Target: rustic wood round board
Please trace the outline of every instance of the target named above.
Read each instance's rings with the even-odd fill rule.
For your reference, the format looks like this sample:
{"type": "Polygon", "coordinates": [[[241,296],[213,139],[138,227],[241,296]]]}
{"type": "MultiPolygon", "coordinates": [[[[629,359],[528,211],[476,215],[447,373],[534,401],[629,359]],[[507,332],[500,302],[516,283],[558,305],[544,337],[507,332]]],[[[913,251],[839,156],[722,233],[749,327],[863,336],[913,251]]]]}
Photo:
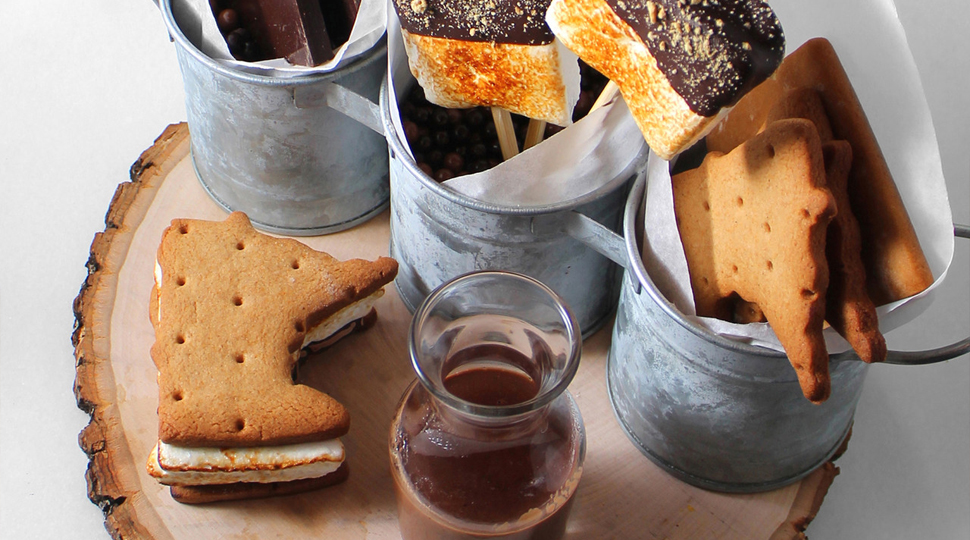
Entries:
{"type": "MultiPolygon", "coordinates": [[[[90,423],[79,436],[81,448],[91,457],[87,473],[89,498],[104,510],[106,528],[114,538],[194,539],[211,538],[399,538],[388,460],[387,440],[392,412],[413,376],[406,351],[406,334],[411,317],[392,286],[378,304],[379,322],[370,331],[350,336],[324,352],[310,357],[301,370],[301,381],[332,395],[349,409],[353,425],[345,440],[351,477],[341,485],[301,495],[251,501],[192,506],[175,503],[167,490],[146,473],[145,462],[156,440],[157,374],[148,352],[155,337],[147,314],[155,254],[163,229],[176,217],[222,220],[228,214],[207,196],[196,177],[189,154],[189,135],[186,125],[170,125],[132,167],[131,181],[120,184],[107,212],[105,231],[95,235],[88,264],[89,274],[74,304],[77,322],[74,338],[77,371],[75,389],[79,407],[92,415],[90,423]]],[[[705,491],[675,480],[645,458],[624,435],[613,414],[605,387],[605,361],[611,338],[608,326],[585,341],[580,370],[570,387],[585,420],[588,439],[587,460],[566,536],[571,539],[614,538],[785,540],[804,537],[802,532],[814,516],[839,469],[830,462],[799,483],[765,494],[735,495],[705,491]]],[[[358,257],[372,259],[388,253],[389,228],[387,211],[367,223],[338,234],[300,239],[313,248],[326,251],[340,259],[358,257]]]]}

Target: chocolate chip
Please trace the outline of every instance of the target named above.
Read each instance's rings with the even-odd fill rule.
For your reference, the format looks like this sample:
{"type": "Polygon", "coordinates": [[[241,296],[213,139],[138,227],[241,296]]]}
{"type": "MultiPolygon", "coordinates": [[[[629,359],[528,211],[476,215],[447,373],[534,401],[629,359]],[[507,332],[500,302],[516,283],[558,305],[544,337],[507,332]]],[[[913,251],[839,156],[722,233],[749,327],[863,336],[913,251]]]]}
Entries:
{"type": "Polygon", "coordinates": [[[451,142],[450,137],[447,131],[443,130],[438,131],[434,132],[434,143],[440,148],[447,148],[451,142]]]}
{"type": "Polygon", "coordinates": [[[419,130],[418,126],[414,122],[409,120],[405,120],[402,124],[406,138],[409,144],[413,144],[417,139],[419,135],[419,130]]]}
{"type": "Polygon", "coordinates": [[[500,142],[496,139],[491,141],[488,147],[487,154],[491,157],[496,157],[501,158],[502,154],[500,142]]]}
{"type": "Polygon", "coordinates": [[[220,30],[224,35],[231,32],[239,27],[239,16],[237,11],[233,9],[224,9],[218,13],[217,19],[217,23],[220,30]]]}
{"type": "Polygon", "coordinates": [[[461,141],[465,141],[469,137],[470,133],[470,129],[466,125],[462,124],[456,124],[452,130],[452,139],[455,143],[459,143],[461,141]]]}
{"type": "Polygon", "coordinates": [[[471,110],[465,115],[467,124],[471,127],[476,127],[480,125],[485,121],[485,117],[483,113],[480,109],[476,108],[471,110]]]}
{"type": "Polygon", "coordinates": [[[242,59],[248,61],[259,61],[261,56],[259,48],[255,41],[250,40],[250,41],[245,42],[244,47],[243,45],[242,59]]]}
{"type": "Polygon", "coordinates": [[[250,41],[250,36],[248,31],[244,28],[238,28],[230,32],[226,37],[226,42],[230,51],[235,56],[242,55],[245,44],[250,41]]]}
{"type": "Polygon", "coordinates": [[[463,111],[458,109],[447,109],[448,119],[449,124],[456,124],[460,123],[463,119],[464,115],[463,111]]]}
{"type": "Polygon", "coordinates": [[[432,122],[437,126],[443,126],[449,123],[449,117],[447,111],[441,108],[434,110],[432,117],[432,122]]]}
{"type": "Polygon", "coordinates": [[[474,173],[481,172],[488,169],[489,165],[488,161],[483,159],[479,159],[471,163],[468,168],[469,172],[474,173]]]}
{"type": "Polygon", "coordinates": [[[416,108],[414,115],[414,120],[419,123],[424,124],[428,122],[431,117],[432,111],[431,107],[427,106],[422,106],[416,108]]]}
{"type": "Polygon", "coordinates": [[[427,151],[433,148],[433,143],[432,138],[427,135],[421,135],[417,141],[417,146],[418,150],[427,151]]]}
{"type": "Polygon", "coordinates": [[[443,163],[444,167],[456,173],[462,170],[464,166],[464,160],[462,156],[455,152],[450,152],[444,156],[443,163]]]}

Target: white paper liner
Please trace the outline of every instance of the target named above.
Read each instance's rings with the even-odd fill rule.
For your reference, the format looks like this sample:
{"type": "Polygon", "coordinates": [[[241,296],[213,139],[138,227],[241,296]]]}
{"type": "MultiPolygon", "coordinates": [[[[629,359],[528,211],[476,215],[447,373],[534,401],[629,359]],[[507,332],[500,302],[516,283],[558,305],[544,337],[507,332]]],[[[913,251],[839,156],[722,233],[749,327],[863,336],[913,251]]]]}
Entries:
{"type": "MultiPolygon", "coordinates": [[[[541,207],[573,200],[594,191],[613,180],[627,168],[646,145],[623,100],[618,98],[537,145],[486,171],[454,178],[443,183],[452,190],[485,203],[509,207],[541,207]]],[[[399,21],[391,8],[388,14],[389,95],[397,97],[390,102],[391,121],[401,140],[405,141],[398,104],[415,82],[409,69],[399,21]]]]}
{"type": "MultiPolygon", "coordinates": [[[[849,2],[838,0],[774,0],[772,5],[786,33],[788,52],[792,52],[808,39],[821,36],[832,42],[860,100],[887,161],[935,278],[933,285],[921,294],[877,308],[880,330],[884,333],[914,320],[929,305],[934,290],[946,276],[954,251],[953,224],[936,136],[917,70],[892,0],[860,0],[849,2]]],[[[767,323],[741,325],[710,318],[696,317],[685,256],[675,222],[668,164],[651,153],[649,160],[643,255],[645,266],[658,288],[678,309],[715,333],[779,351],[784,350],[767,323]]],[[[837,353],[850,349],[849,344],[830,327],[824,331],[828,352],[837,353]]]]}
{"type": "Polygon", "coordinates": [[[348,41],[334,51],[335,55],[330,61],[315,67],[293,66],[283,58],[256,62],[243,62],[235,60],[232,56],[209,7],[208,0],[172,0],[172,10],[180,24],[180,28],[185,37],[210,58],[230,66],[250,72],[266,76],[289,77],[333,71],[359,55],[371,49],[384,35],[386,26],[387,4],[386,0],[361,0],[356,20],[348,41]],[[193,21],[192,28],[185,21],[193,21]]]}

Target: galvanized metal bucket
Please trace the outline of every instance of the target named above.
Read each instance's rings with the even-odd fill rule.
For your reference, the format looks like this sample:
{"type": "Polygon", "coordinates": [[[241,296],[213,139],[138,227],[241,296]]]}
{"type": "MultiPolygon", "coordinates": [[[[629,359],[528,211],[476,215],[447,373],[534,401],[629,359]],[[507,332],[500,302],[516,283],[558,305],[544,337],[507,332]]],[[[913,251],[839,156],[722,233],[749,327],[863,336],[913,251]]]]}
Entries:
{"type": "Polygon", "coordinates": [[[619,231],[624,202],[630,187],[646,160],[646,145],[625,170],[598,189],[579,198],[548,206],[515,207],[490,205],[463,195],[441,185],[422,172],[407,151],[405,138],[392,124],[388,87],[385,83],[381,93],[381,109],[390,152],[391,213],[390,253],[400,264],[395,286],[411,312],[436,287],[460,275],[477,270],[505,270],[520,273],[541,281],[566,300],[579,323],[584,337],[594,332],[608,320],[615,306],[619,292],[620,269],[612,260],[597,253],[598,242],[592,241],[593,248],[578,239],[603,230],[619,231]],[[559,233],[563,223],[574,213],[585,217],[566,235],[559,233]]]}
{"type": "MultiPolygon", "coordinates": [[[[731,492],[755,492],[771,490],[798,480],[826,462],[840,446],[850,430],[868,366],[851,351],[831,356],[832,394],[822,405],[813,405],[803,397],[795,374],[784,354],[718,336],[679,312],[658,290],[641,261],[638,225],[645,194],[645,178],[639,178],[629,193],[624,213],[623,238],[603,230],[602,240],[619,263],[626,266],[607,365],[608,390],[616,417],[631,440],[647,457],[673,475],[689,483],[707,489],[731,492]]],[[[938,362],[970,352],[970,337],[957,343],[934,350],[915,352],[890,351],[885,363],[914,365],[938,362]]],[[[956,235],[970,238],[970,228],[955,226],[956,235]]]]}
{"type": "Polygon", "coordinates": [[[187,39],[181,28],[192,21],[177,21],[172,9],[173,0],[161,0],[161,11],[176,50],[184,84],[193,163],[203,187],[224,209],[246,211],[255,227],[271,232],[304,236],[331,233],[349,228],[378,214],[389,204],[388,156],[377,104],[381,84],[386,68],[386,45],[384,40],[352,63],[331,72],[287,77],[276,77],[252,73],[214,61],[187,39]]]}

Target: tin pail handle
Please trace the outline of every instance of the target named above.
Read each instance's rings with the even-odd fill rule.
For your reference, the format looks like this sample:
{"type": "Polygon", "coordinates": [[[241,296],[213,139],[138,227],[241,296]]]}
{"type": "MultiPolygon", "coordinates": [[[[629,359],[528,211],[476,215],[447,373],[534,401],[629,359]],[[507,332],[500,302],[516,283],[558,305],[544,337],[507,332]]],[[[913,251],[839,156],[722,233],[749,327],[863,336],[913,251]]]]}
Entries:
{"type": "MultiPolygon", "coordinates": [[[[888,351],[886,360],[882,363],[898,365],[923,365],[936,363],[954,358],[965,354],[970,353],[970,336],[955,343],[939,348],[921,351],[888,351]]],[[[970,226],[954,224],[954,235],[961,238],[970,239],[970,226]]],[[[854,356],[848,350],[848,357],[854,356]]],[[[833,359],[837,357],[833,354],[833,359]]]]}
{"type": "MultiPolygon", "coordinates": [[[[571,210],[558,217],[556,222],[562,232],[577,240],[626,269],[631,269],[624,237],[589,217],[576,210],[571,210]]],[[[635,293],[640,294],[640,284],[633,272],[627,271],[627,275],[630,279],[635,293]]],[[[540,223],[535,218],[532,224],[535,231],[540,223]]]]}
{"type": "MultiPolygon", "coordinates": [[[[562,220],[562,232],[576,239],[625,268],[631,270],[624,238],[596,221],[576,211],[570,211],[562,220]]],[[[888,351],[886,359],[883,363],[897,365],[925,365],[945,361],[965,354],[970,353],[970,336],[955,343],[938,348],[920,351],[888,351]]],[[[970,239],[970,226],[954,224],[954,236],[970,239]]],[[[833,360],[842,360],[859,359],[852,350],[831,356],[833,360]]],[[[639,294],[640,284],[633,271],[627,271],[635,292],[639,294]]]]}
{"type": "Polygon", "coordinates": [[[306,109],[327,106],[349,117],[381,135],[385,135],[382,123],[378,104],[337,83],[329,82],[325,84],[306,86],[293,86],[293,101],[296,108],[306,109]]]}

